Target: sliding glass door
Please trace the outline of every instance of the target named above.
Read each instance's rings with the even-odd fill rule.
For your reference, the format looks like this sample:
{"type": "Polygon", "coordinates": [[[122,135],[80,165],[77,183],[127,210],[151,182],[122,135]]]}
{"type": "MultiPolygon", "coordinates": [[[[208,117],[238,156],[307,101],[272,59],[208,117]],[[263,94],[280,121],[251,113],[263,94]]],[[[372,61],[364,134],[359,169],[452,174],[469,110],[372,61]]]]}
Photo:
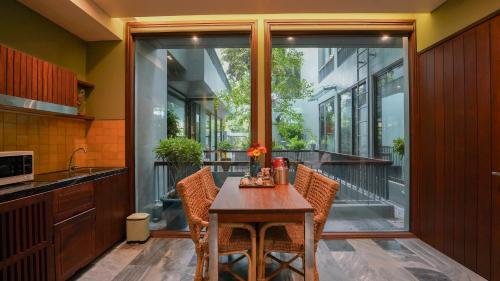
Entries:
{"type": "Polygon", "coordinates": [[[403,37],[303,35],[302,36],[271,36],[271,68],[272,156],[287,156],[291,161],[291,182],[298,164],[304,164],[342,183],[332,208],[324,231],[364,231],[408,231],[409,182],[406,173],[408,166],[408,83],[407,38],[403,37]]]}
{"type": "Polygon", "coordinates": [[[135,179],[136,201],[137,211],[151,213],[151,229],[183,231],[188,229],[180,200],[175,189],[177,181],[198,170],[203,166],[210,166],[214,174],[217,184],[221,186],[226,177],[243,175],[248,168],[246,149],[250,141],[251,99],[251,68],[250,35],[240,35],[172,36],[157,38],[138,38],[135,42],[135,179]]]}

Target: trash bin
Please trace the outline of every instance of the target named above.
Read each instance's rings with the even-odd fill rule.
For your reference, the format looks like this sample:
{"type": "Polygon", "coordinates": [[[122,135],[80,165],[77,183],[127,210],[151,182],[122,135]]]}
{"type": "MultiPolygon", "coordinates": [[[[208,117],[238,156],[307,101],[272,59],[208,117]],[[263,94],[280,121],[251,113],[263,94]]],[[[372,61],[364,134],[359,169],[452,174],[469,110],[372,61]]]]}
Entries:
{"type": "Polygon", "coordinates": [[[149,225],[150,219],[150,215],[147,213],[135,213],[128,216],[126,223],[127,239],[127,243],[132,243],[136,242],[143,243],[147,241],[150,235],[149,225]]]}

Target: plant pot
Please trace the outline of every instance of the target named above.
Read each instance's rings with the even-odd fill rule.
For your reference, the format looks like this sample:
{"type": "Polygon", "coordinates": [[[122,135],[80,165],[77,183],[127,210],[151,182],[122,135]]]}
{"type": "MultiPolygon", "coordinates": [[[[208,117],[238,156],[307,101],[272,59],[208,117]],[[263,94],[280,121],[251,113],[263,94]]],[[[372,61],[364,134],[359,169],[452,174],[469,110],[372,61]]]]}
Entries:
{"type": "MultiPolygon", "coordinates": [[[[228,172],[231,166],[231,163],[224,163],[222,164],[221,165],[221,166],[224,172],[228,172]]],[[[230,162],[231,160],[231,158],[221,158],[221,161],[225,161],[230,162]]]]}
{"type": "Polygon", "coordinates": [[[163,203],[163,209],[165,214],[166,224],[166,228],[169,230],[185,230],[187,227],[187,220],[183,208],[181,199],[177,198],[165,198],[165,197],[161,199],[163,203]]]}

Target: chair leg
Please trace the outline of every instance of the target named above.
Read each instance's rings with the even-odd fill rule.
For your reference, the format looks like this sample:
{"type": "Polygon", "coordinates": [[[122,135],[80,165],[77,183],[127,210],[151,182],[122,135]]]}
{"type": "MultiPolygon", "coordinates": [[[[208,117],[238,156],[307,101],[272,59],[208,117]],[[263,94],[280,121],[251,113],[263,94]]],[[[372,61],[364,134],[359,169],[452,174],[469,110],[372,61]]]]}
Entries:
{"type": "Polygon", "coordinates": [[[197,252],[197,263],[196,267],[194,280],[199,281],[201,281],[203,277],[202,275],[203,271],[203,262],[204,256],[202,252],[197,252]]]}
{"type": "Polygon", "coordinates": [[[250,270],[249,268],[249,273],[251,272],[252,274],[252,279],[248,278],[252,281],[256,281],[257,279],[257,269],[256,271],[257,265],[257,240],[255,236],[253,236],[252,239],[251,259],[252,266],[250,270]]]}
{"type": "Polygon", "coordinates": [[[265,279],[265,259],[263,243],[262,240],[259,244],[258,256],[259,254],[258,260],[259,264],[257,265],[258,275],[257,279],[260,281],[265,279]]]}

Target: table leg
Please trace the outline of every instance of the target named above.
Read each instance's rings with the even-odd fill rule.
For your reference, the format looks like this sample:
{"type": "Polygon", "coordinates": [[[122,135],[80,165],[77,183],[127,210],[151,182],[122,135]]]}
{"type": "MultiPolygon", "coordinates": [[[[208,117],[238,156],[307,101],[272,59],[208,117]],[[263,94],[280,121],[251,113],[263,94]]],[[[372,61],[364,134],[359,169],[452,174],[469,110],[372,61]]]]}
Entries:
{"type": "Polygon", "coordinates": [[[305,253],[304,258],[304,269],[305,281],[313,281],[314,279],[314,239],[313,234],[314,236],[313,223],[313,214],[314,213],[310,212],[305,213],[304,235],[305,239],[304,243],[304,249],[305,253]]]}
{"type": "Polygon", "coordinates": [[[219,269],[218,246],[218,218],[217,214],[212,214],[212,212],[209,216],[209,281],[217,281],[219,276],[218,267],[219,269]]]}

